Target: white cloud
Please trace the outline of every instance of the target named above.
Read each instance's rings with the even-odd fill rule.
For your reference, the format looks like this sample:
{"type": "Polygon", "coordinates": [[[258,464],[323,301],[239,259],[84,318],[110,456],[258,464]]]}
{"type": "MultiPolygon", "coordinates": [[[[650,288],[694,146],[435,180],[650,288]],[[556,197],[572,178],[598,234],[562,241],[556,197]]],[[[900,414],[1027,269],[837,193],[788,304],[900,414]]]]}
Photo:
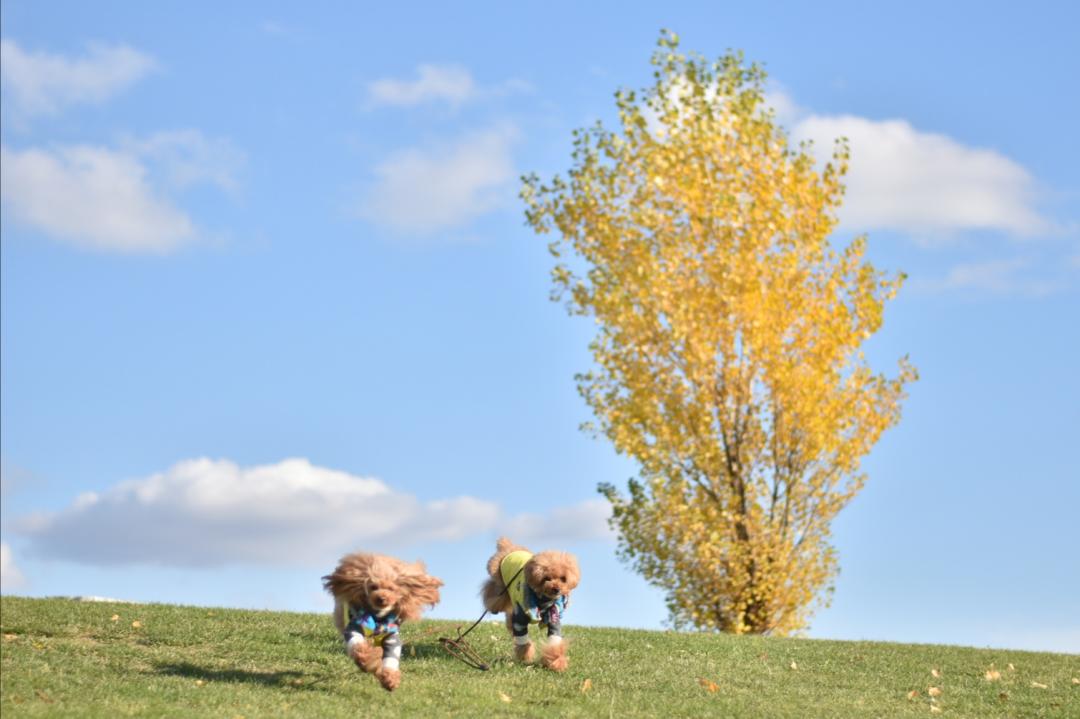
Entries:
{"type": "Polygon", "coordinates": [[[854,116],[809,116],[799,121],[792,130],[795,139],[811,139],[822,158],[830,153],[835,137],[848,137],[852,155],[841,221],[853,229],[893,229],[920,234],[948,234],[964,230],[997,230],[1018,236],[1029,236],[1048,231],[1053,226],[1036,211],[1034,180],[1021,165],[992,150],[970,147],[944,135],[918,131],[904,120],[876,121],[854,116]]]}
{"type": "Polygon", "coordinates": [[[787,129],[793,127],[798,120],[806,114],[806,110],[797,104],[794,99],[783,87],[776,83],[772,83],[772,87],[765,92],[764,103],[774,111],[776,120],[787,129]]]}
{"type": "Polygon", "coordinates": [[[1039,268],[1029,257],[1009,258],[959,264],[953,267],[942,280],[924,280],[915,284],[915,288],[931,292],[966,291],[979,292],[997,295],[1040,297],[1065,289],[1068,284],[1064,276],[1059,273],[1055,274],[1052,268],[1039,268]]]}
{"type": "Polygon", "coordinates": [[[945,287],[949,289],[965,289],[969,288],[995,291],[999,292],[1006,291],[1015,285],[1017,273],[1031,264],[1021,257],[1007,260],[996,260],[974,263],[966,263],[953,267],[944,281],[945,287]]]}
{"type": "Polygon", "coordinates": [[[0,543],[0,587],[5,592],[8,590],[21,587],[25,585],[25,577],[14,562],[10,546],[5,542],[0,543]]]}
{"type": "Polygon", "coordinates": [[[19,150],[0,147],[1,198],[16,220],[64,242],[95,250],[128,253],[164,253],[196,240],[200,234],[189,216],[158,189],[163,184],[179,191],[197,183],[214,185],[232,193],[238,188],[237,173],[245,158],[226,140],[208,139],[195,130],[156,133],[147,138],[126,140],[122,150],[88,144],[19,150]]]}
{"type": "Polygon", "coordinates": [[[129,87],[155,68],[156,63],[151,57],[125,46],[91,45],[85,57],[72,59],[59,55],[42,52],[26,52],[14,41],[3,39],[0,43],[0,75],[17,111],[27,115],[53,114],[71,105],[101,103],[129,87]]]}
{"type": "Polygon", "coordinates": [[[559,545],[572,541],[611,538],[606,526],[609,504],[599,499],[551,511],[549,515],[523,514],[507,520],[496,503],[466,495],[427,501],[394,490],[383,481],[311,464],[307,459],[294,458],[267,465],[242,467],[228,460],[200,458],[179,462],[162,473],[119,483],[101,493],[84,492],[62,511],[25,516],[12,526],[27,538],[29,555],[97,565],[151,564],[184,567],[209,567],[242,563],[278,565],[324,563],[358,547],[387,552],[427,542],[451,542],[482,534],[507,533],[517,541],[559,545]]]}
{"type": "MultiPolygon", "coordinates": [[[[777,121],[789,130],[793,142],[813,141],[813,151],[820,162],[830,160],[836,138],[847,137],[851,152],[846,194],[839,215],[844,227],[857,231],[884,229],[906,232],[925,242],[972,230],[996,230],[1016,236],[1030,236],[1057,230],[1036,208],[1037,192],[1034,177],[1018,163],[991,149],[970,147],[946,135],[919,131],[903,119],[878,121],[852,115],[818,115],[797,104],[783,88],[775,84],[765,93],[764,104],[774,110],[777,121]]],[[[664,131],[654,113],[645,113],[654,133],[664,131]]],[[[689,92],[680,86],[675,93],[689,92]]]]}
{"type": "Polygon", "coordinates": [[[381,481],[313,465],[307,459],[287,459],[271,465],[241,467],[231,461],[204,459],[182,461],[165,471],[146,478],[122,482],[101,494],[85,493],[64,511],[25,518],[19,528],[31,539],[30,550],[35,555],[101,565],[135,563],[202,567],[248,562],[275,564],[321,562],[358,547],[397,547],[432,540],[450,541],[495,527],[499,508],[493,503],[466,496],[424,503],[409,495],[396,492],[381,481]]]}
{"type": "Polygon", "coordinates": [[[32,148],[22,151],[0,147],[1,196],[17,219],[50,235],[73,244],[94,249],[127,252],[166,252],[193,238],[196,230],[187,215],[156,195],[148,183],[146,167],[134,156],[102,147],[79,145],[46,150],[32,148]]]}
{"type": "Polygon", "coordinates": [[[227,192],[236,192],[239,187],[238,175],[246,161],[245,156],[230,141],[220,138],[207,138],[197,130],[187,129],[158,132],[145,138],[127,138],[123,144],[128,151],[151,162],[160,164],[171,185],[181,189],[200,183],[214,185],[227,192]]]}
{"type": "Polygon", "coordinates": [[[531,513],[520,514],[505,522],[500,532],[523,544],[532,544],[545,547],[557,547],[567,542],[590,540],[612,541],[615,536],[608,524],[608,520],[611,515],[611,506],[608,501],[601,499],[590,499],[575,505],[555,509],[547,516],[531,513]]]}
{"type": "Polygon", "coordinates": [[[516,176],[510,152],[518,133],[514,127],[500,127],[466,136],[453,145],[431,149],[410,149],[394,154],[375,168],[376,182],[361,203],[359,214],[363,218],[402,233],[423,235],[463,225],[475,218],[497,208],[507,197],[508,183],[516,176]]]}
{"type": "Polygon", "coordinates": [[[370,84],[368,89],[371,103],[378,106],[390,106],[409,107],[436,101],[444,101],[453,106],[457,106],[474,97],[477,91],[471,75],[467,69],[454,65],[439,65],[423,64],[418,67],[418,78],[412,82],[392,79],[380,79],[370,84]]]}

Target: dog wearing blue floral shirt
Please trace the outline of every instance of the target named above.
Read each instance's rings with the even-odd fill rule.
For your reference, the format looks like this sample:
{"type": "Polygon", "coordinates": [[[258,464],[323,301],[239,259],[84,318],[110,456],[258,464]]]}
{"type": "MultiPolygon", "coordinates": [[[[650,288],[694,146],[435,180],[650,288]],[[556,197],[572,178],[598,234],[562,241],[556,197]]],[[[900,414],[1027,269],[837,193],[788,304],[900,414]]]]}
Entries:
{"type": "Polygon", "coordinates": [[[334,622],[344,641],[346,652],[361,670],[374,674],[382,686],[389,691],[396,689],[401,681],[400,663],[401,647],[400,625],[408,620],[419,619],[425,606],[434,606],[440,600],[439,589],[444,582],[427,574],[423,562],[408,563],[385,555],[358,552],[343,556],[334,572],[323,578],[323,586],[335,599],[334,622]]]}

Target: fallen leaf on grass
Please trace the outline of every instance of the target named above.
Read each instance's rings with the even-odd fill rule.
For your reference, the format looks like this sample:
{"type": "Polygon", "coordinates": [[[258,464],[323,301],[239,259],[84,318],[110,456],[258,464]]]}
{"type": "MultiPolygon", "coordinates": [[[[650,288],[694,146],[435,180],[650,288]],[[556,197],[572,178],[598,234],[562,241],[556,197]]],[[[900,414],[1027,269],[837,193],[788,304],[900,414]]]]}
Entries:
{"type": "Polygon", "coordinates": [[[799,669],[798,668],[796,661],[792,660],[790,664],[790,669],[795,670],[799,669]]]}
{"type": "Polygon", "coordinates": [[[1072,677],[1072,684],[1075,685],[1080,685],[1080,678],[1078,678],[1074,677],[1073,679],[1072,677]]]}
{"type": "Polygon", "coordinates": [[[1031,683],[1031,687],[1034,688],[1045,689],[1050,688],[1046,685],[1036,681],[1032,681],[1031,683]]]}
{"type": "Polygon", "coordinates": [[[996,681],[1000,679],[1001,675],[999,671],[992,667],[986,671],[984,676],[987,681],[996,681]]]}
{"type": "Polygon", "coordinates": [[[1008,670],[1011,671],[1015,671],[1015,668],[1013,664],[1011,663],[1009,663],[1007,667],[1008,670]]]}
{"type": "Polygon", "coordinates": [[[942,695],[942,691],[939,687],[929,686],[927,692],[930,697],[937,697],[942,695]]]}
{"type": "Polygon", "coordinates": [[[131,626],[134,628],[141,628],[142,625],[140,621],[137,620],[132,622],[131,626]]]}
{"type": "Polygon", "coordinates": [[[583,682],[580,689],[581,693],[585,693],[592,689],[592,683],[590,678],[586,678],[583,682]]]}
{"type": "Polygon", "coordinates": [[[931,671],[931,675],[935,678],[939,678],[942,676],[941,675],[940,671],[936,668],[932,668],[931,671]]]}
{"type": "Polygon", "coordinates": [[[117,622],[120,618],[118,614],[115,614],[110,617],[110,621],[117,622]]]}
{"type": "Polygon", "coordinates": [[[499,696],[500,700],[506,703],[510,703],[512,701],[511,697],[506,694],[502,692],[499,692],[499,696]]]}
{"type": "MultiPolygon", "coordinates": [[[[18,634],[5,633],[2,638],[6,641],[12,641],[17,639],[19,635],[18,634]]],[[[1074,684],[1076,681],[1074,678],[1074,684]]]]}
{"type": "Polygon", "coordinates": [[[919,694],[918,690],[912,690],[908,692],[907,697],[910,702],[918,698],[919,694]]]}
{"type": "Polygon", "coordinates": [[[1000,692],[998,696],[999,700],[1003,701],[1007,701],[1009,697],[1008,693],[1006,692],[1000,692]]]}
{"type": "Polygon", "coordinates": [[[941,710],[942,711],[940,707],[936,705],[930,705],[930,712],[933,713],[941,713],[941,710]]]}
{"type": "Polygon", "coordinates": [[[718,691],[719,685],[712,681],[704,678],[699,678],[699,684],[712,694],[718,691]]]}
{"type": "Polygon", "coordinates": [[[39,689],[35,689],[35,693],[40,700],[44,702],[49,704],[54,703],[54,700],[50,697],[43,691],[39,689]]]}
{"type": "Polygon", "coordinates": [[[195,681],[195,685],[199,687],[204,686],[206,682],[205,681],[200,679],[195,681]]]}

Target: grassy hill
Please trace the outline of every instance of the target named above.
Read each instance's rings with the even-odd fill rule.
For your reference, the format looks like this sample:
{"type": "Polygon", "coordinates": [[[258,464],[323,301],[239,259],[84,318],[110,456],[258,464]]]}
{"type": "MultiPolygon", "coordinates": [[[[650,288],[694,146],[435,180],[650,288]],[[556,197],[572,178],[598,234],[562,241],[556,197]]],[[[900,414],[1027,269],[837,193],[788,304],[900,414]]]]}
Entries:
{"type": "Polygon", "coordinates": [[[404,626],[403,686],[391,695],[353,667],[343,653],[327,615],[5,597],[0,602],[1,637],[0,710],[4,717],[38,716],[347,717],[367,716],[554,717],[898,717],[935,715],[958,717],[1080,717],[1080,656],[942,646],[722,636],[566,626],[572,645],[572,667],[563,675],[511,663],[502,625],[485,622],[468,637],[472,645],[493,664],[491,671],[479,673],[448,656],[437,643],[437,636],[451,634],[456,623],[430,620],[404,626]]]}

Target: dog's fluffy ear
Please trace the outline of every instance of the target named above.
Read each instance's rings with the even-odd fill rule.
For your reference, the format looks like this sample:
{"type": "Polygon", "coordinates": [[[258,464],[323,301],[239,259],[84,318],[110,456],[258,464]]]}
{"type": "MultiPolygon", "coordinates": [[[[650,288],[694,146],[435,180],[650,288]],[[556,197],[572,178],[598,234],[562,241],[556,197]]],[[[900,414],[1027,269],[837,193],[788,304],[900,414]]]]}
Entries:
{"type": "Polygon", "coordinates": [[[580,582],[581,575],[579,565],[575,556],[567,554],[569,561],[567,565],[567,584],[568,588],[565,594],[565,607],[569,606],[572,592],[576,589],[580,582]]]}
{"type": "MultiPolygon", "coordinates": [[[[568,585],[571,590],[576,588],[580,582],[581,574],[579,565],[576,557],[571,554],[566,554],[567,562],[566,566],[567,572],[568,585]]],[[[569,597],[569,591],[566,596],[569,597]]]]}
{"type": "Polygon", "coordinates": [[[356,553],[343,556],[334,572],[322,578],[324,589],[336,597],[346,597],[352,599],[363,595],[365,585],[370,577],[372,567],[375,561],[375,555],[364,553],[356,553]]]}
{"type": "Polygon", "coordinates": [[[404,595],[398,604],[398,616],[401,621],[419,619],[425,606],[433,606],[440,601],[439,588],[444,584],[441,580],[426,573],[426,568],[422,562],[418,562],[411,565],[405,565],[397,579],[397,583],[404,595]]]}
{"type": "Polygon", "coordinates": [[[546,576],[548,569],[543,556],[534,555],[525,565],[524,569],[525,579],[528,584],[536,590],[539,591],[542,586],[546,576]]]}

